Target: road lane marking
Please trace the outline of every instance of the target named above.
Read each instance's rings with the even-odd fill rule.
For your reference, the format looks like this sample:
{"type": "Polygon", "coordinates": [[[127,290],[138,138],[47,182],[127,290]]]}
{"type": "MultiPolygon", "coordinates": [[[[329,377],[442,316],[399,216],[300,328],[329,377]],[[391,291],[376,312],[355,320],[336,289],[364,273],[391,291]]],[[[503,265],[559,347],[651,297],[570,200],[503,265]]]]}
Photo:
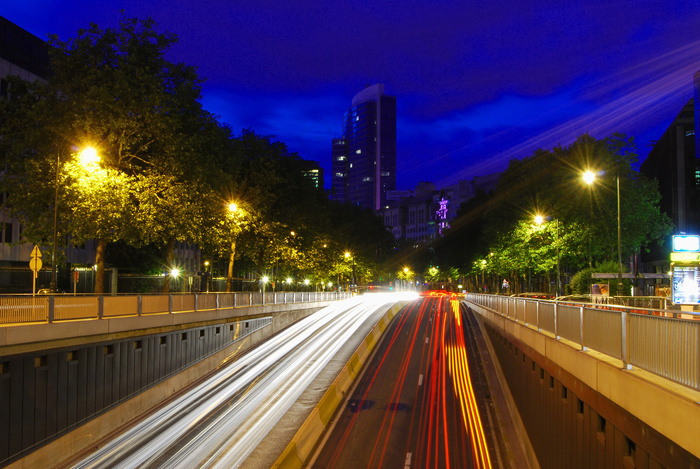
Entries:
{"type": "Polygon", "coordinates": [[[411,463],[412,453],[407,453],[405,463],[404,469],[409,469],[411,465],[411,463]]]}
{"type": "Polygon", "coordinates": [[[423,374],[420,374],[419,377],[418,386],[422,386],[423,380],[423,374]]]}

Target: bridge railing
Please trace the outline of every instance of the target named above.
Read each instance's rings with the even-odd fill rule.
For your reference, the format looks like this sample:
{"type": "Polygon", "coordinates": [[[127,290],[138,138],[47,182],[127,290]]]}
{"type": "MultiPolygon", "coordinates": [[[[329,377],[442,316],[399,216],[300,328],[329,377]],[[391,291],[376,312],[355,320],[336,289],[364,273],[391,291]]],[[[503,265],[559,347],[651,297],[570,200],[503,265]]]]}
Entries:
{"type": "Polygon", "coordinates": [[[700,315],[695,313],[617,305],[604,305],[531,299],[483,294],[467,294],[465,300],[485,307],[512,320],[552,334],[557,339],[566,339],[579,345],[582,350],[592,349],[623,361],[624,368],[635,366],[696,390],[700,390],[700,315]]]}
{"type": "Polygon", "coordinates": [[[0,326],[20,324],[55,322],[70,320],[89,320],[129,316],[143,316],[157,314],[173,314],[202,311],[212,311],[242,307],[341,300],[353,296],[350,292],[251,292],[225,293],[175,294],[149,295],[49,295],[45,296],[17,295],[0,296],[0,326]]]}

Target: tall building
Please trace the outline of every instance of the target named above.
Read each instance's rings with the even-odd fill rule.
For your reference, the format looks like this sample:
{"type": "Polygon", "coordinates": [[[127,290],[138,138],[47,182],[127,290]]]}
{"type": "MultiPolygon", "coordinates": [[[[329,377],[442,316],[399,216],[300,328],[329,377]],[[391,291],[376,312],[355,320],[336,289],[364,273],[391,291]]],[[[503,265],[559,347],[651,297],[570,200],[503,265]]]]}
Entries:
{"type": "Polygon", "coordinates": [[[387,207],[386,191],[396,190],[396,97],[384,95],[384,84],[375,84],[364,89],[353,98],[351,107],[346,111],[343,117],[341,137],[332,140],[332,199],[350,203],[375,210],[379,210],[387,207]]]}

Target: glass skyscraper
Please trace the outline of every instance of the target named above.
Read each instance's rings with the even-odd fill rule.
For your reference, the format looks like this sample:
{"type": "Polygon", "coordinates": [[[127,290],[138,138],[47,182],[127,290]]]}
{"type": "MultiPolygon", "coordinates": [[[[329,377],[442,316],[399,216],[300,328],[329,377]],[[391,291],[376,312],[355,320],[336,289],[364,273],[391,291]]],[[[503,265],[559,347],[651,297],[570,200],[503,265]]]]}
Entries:
{"type": "Polygon", "coordinates": [[[342,137],[333,139],[332,146],[332,199],[378,210],[387,207],[386,192],[396,190],[396,97],[384,95],[384,84],[375,84],[364,89],[353,98],[352,105],[343,116],[342,137]]]}

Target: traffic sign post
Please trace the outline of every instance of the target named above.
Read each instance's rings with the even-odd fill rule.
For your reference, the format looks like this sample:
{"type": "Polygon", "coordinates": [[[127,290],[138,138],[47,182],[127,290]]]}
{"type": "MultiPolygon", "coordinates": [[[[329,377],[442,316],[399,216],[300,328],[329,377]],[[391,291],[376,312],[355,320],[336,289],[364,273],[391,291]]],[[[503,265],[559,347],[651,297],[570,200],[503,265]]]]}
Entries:
{"type": "Polygon", "coordinates": [[[32,294],[35,295],[36,289],[36,279],[39,271],[42,267],[42,263],[41,259],[42,255],[39,246],[35,245],[30,255],[29,267],[33,272],[33,281],[32,294]]]}

